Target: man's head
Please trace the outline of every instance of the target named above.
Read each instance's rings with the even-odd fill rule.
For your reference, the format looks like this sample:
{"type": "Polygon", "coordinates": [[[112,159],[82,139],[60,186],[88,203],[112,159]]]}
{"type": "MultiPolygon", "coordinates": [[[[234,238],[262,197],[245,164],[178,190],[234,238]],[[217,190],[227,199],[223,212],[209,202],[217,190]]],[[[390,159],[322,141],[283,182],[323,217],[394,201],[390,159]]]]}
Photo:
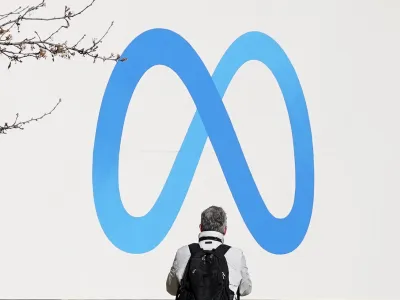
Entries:
{"type": "Polygon", "coordinates": [[[221,233],[225,235],[226,234],[227,226],[227,217],[225,212],[221,207],[211,206],[202,212],[201,217],[200,231],[216,231],[221,233]]]}

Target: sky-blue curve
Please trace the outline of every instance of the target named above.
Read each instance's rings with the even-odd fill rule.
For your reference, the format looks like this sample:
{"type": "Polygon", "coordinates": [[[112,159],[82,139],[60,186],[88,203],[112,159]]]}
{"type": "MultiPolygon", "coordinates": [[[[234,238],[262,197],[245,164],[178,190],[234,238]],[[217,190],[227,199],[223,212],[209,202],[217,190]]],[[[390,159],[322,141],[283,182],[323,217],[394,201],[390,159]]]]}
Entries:
{"type": "MultiPolygon", "coordinates": [[[[137,36],[124,51],[123,56],[129,58],[126,62],[116,64],[106,88],[99,113],[93,152],[93,165],[92,174],[94,201],[98,219],[105,234],[112,244],[124,252],[136,254],[146,253],[157,247],[167,235],[177,216],[184,201],[198,164],[207,138],[209,138],[214,149],[234,200],[249,231],[260,246],[267,251],[274,254],[287,254],[296,249],[302,242],[308,230],[313,209],[314,191],[314,167],[312,133],[305,98],[298,78],[290,61],[280,46],[266,34],[259,32],[248,32],[236,39],[222,57],[212,77],[197,53],[183,37],[173,31],[165,29],[151,29],[137,36]],[[197,109],[160,195],[152,208],[144,217],[134,217],[126,211],[121,200],[118,173],[121,138],[127,110],[133,93],[142,76],[155,65],[163,65],[173,70],[180,78],[192,97],[197,109]],[[291,126],[295,161],[295,191],[294,202],[291,212],[284,218],[275,218],[265,204],[256,185],[225,107],[222,100],[224,94],[237,70],[245,63],[251,60],[260,61],[271,70],[277,81],[283,94],[291,126]]],[[[257,131],[258,138],[263,139],[262,132],[257,131]]],[[[132,182],[133,188],[141,182],[132,182]]]]}

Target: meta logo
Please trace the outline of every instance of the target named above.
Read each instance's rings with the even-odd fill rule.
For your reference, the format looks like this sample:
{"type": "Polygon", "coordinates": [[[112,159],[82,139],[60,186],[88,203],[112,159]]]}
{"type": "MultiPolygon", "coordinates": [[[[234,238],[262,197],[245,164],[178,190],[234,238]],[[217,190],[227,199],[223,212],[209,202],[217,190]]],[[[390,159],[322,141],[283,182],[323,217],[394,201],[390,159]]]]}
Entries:
{"type": "MultiPolygon", "coordinates": [[[[175,220],[184,201],[193,178],[207,139],[211,142],[234,200],[249,231],[260,246],[267,251],[274,254],[287,254],[296,249],[302,242],[307,232],[312,214],[314,194],[314,165],[312,136],[306,103],[298,77],[289,59],[279,45],[270,37],[260,32],[248,32],[236,39],[226,51],[211,76],[200,57],[187,41],[177,33],[164,29],[151,29],[137,36],[124,51],[123,56],[128,58],[127,62],[116,64],[106,88],[99,113],[93,153],[93,168],[92,173],[94,200],[98,218],[103,231],[112,244],[124,252],[138,254],[147,252],[157,247],[166,236],[175,220]],[[151,68],[158,65],[166,66],[175,72],[189,91],[197,109],[161,193],[153,207],[144,217],[134,217],[126,211],[121,200],[118,175],[120,146],[126,113],[136,87],[143,75],[151,68]],[[290,213],[284,218],[275,218],[266,206],[256,185],[229,116],[223,102],[224,94],[235,74],[242,65],[251,60],[259,61],[271,70],[278,83],[284,98],[291,126],[294,151],[296,185],[293,206],[290,213]]],[[[132,182],[132,188],[141,184],[132,182]]],[[[256,138],[263,139],[262,132],[256,138]]]]}

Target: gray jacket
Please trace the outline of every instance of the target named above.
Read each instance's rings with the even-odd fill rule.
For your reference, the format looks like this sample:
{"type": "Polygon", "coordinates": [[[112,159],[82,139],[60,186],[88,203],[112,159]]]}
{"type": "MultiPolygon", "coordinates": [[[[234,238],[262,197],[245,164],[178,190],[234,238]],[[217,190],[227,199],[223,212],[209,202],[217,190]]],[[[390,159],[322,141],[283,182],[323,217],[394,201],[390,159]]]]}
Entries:
{"type": "MultiPolygon", "coordinates": [[[[225,255],[227,261],[229,272],[229,281],[230,289],[236,294],[238,290],[241,296],[245,296],[251,293],[252,287],[252,283],[249,275],[245,257],[241,249],[231,247],[225,255]]],[[[188,246],[182,246],[177,252],[170,271],[167,278],[166,285],[167,292],[175,297],[176,294],[185,269],[190,257],[190,251],[188,246]]],[[[209,250],[214,249],[222,243],[214,240],[203,240],[199,242],[200,247],[205,250],[209,250]]],[[[224,237],[221,233],[212,231],[207,231],[199,233],[199,239],[202,237],[217,237],[223,242],[224,237]]]]}

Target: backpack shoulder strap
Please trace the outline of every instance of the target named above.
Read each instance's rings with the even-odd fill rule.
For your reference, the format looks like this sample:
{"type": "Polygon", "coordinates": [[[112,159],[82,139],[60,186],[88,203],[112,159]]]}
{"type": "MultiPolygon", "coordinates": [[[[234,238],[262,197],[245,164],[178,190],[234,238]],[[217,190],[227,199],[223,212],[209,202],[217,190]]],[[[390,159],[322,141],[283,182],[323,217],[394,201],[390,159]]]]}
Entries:
{"type": "Polygon", "coordinates": [[[226,252],[232,247],[229,246],[224,244],[220,244],[215,250],[214,252],[215,254],[219,259],[221,263],[222,270],[226,276],[227,275],[229,274],[229,270],[226,258],[225,257],[226,252]]]}
{"type": "Polygon", "coordinates": [[[193,243],[189,245],[189,248],[191,256],[193,256],[198,252],[202,251],[202,250],[199,244],[197,243],[193,243]]]}
{"type": "Polygon", "coordinates": [[[214,251],[214,252],[220,263],[221,270],[224,274],[224,279],[226,276],[228,280],[224,280],[225,284],[225,292],[227,293],[228,299],[234,299],[234,295],[232,291],[229,288],[229,270],[228,263],[226,259],[225,255],[227,252],[231,247],[225,244],[220,244],[214,251]]]}
{"type": "Polygon", "coordinates": [[[190,252],[190,256],[186,265],[181,281],[180,285],[185,287],[187,284],[187,280],[188,272],[190,265],[190,259],[197,253],[201,252],[202,250],[198,243],[193,243],[189,245],[188,245],[190,252]]]}
{"type": "Polygon", "coordinates": [[[220,244],[215,250],[215,252],[218,254],[216,255],[224,256],[231,247],[225,244],[220,244]]]}

